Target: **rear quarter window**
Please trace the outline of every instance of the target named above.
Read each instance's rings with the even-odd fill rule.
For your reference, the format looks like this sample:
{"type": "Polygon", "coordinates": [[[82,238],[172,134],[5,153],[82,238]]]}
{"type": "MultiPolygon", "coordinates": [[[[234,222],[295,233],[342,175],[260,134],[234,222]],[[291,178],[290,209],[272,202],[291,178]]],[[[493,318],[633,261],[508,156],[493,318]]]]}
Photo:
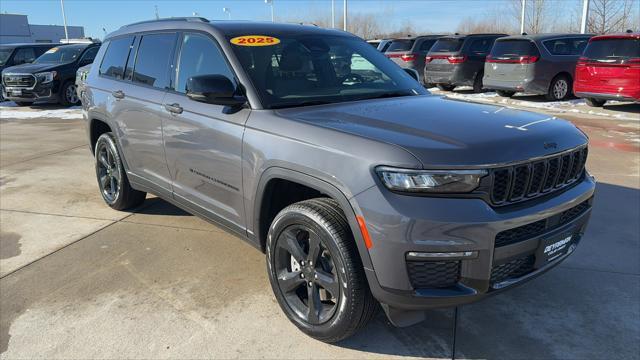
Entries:
{"type": "Polygon", "coordinates": [[[574,56],[581,55],[588,42],[588,38],[564,38],[560,39],[547,40],[543,42],[546,49],[553,55],[567,55],[574,56]]]}
{"type": "Polygon", "coordinates": [[[119,38],[108,41],[107,48],[99,69],[99,74],[105,76],[117,79],[123,79],[125,66],[133,39],[132,35],[128,37],[119,38]]]}

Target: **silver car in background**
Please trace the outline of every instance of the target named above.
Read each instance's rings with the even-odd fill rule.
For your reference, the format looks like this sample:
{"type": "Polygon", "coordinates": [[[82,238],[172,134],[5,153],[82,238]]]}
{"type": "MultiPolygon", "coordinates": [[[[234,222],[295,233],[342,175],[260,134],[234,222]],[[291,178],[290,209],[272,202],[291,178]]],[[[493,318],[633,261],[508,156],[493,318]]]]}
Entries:
{"type": "Polygon", "coordinates": [[[495,42],[490,54],[486,59],[483,82],[485,89],[492,89],[497,91],[499,95],[509,97],[518,92],[523,92],[532,94],[545,95],[549,101],[563,100],[572,95],[572,85],[577,62],[592,35],[586,34],[539,34],[537,35],[523,35],[503,37],[495,42]]]}

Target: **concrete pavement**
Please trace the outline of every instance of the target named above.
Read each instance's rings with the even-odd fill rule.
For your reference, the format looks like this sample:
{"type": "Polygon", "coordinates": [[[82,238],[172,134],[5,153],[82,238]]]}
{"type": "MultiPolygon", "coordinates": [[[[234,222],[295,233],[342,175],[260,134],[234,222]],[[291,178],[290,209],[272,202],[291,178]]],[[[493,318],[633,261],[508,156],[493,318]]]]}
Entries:
{"type": "Polygon", "coordinates": [[[589,169],[599,180],[592,222],[578,250],[562,266],[518,288],[459,309],[456,325],[452,309],[429,312],[427,322],[400,330],[389,325],[381,312],[366,330],[341,344],[327,345],[308,338],[287,321],[272,295],[265,269],[264,256],[235,237],[156,198],[149,197],[143,206],[131,213],[111,211],[99,197],[81,120],[10,120],[3,113],[0,130],[0,358],[253,358],[372,358],[409,357],[451,358],[454,352],[457,358],[638,358],[640,326],[640,149],[634,140],[640,136],[640,123],[591,117],[572,120],[591,136],[589,169]]]}

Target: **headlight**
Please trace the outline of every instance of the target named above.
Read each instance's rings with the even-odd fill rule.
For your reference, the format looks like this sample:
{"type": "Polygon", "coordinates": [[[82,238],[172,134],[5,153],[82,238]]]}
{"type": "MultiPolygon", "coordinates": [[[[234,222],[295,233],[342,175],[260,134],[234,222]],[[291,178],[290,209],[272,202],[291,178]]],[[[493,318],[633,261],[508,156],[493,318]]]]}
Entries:
{"type": "Polygon", "coordinates": [[[378,167],[376,170],[385,186],[391,190],[397,191],[435,193],[467,193],[472,191],[478,187],[481,178],[487,174],[487,170],[415,170],[386,167],[378,167]]]}
{"type": "Polygon", "coordinates": [[[56,71],[53,71],[49,72],[44,72],[35,74],[36,78],[39,83],[48,83],[53,81],[57,74],[57,72],[56,71]]]}

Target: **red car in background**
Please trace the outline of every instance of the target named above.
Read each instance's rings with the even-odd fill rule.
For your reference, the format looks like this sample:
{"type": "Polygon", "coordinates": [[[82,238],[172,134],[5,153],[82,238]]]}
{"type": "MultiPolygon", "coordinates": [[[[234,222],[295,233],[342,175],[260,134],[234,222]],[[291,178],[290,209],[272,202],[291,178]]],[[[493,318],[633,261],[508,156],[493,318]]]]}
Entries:
{"type": "Polygon", "coordinates": [[[598,107],[603,106],[607,100],[640,101],[640,33],[627,33],[621,34],[596,36],[591,39],[577,65],[575,74],[574,89],[575,96],[585,98],[588,105],[598,107]]]}

